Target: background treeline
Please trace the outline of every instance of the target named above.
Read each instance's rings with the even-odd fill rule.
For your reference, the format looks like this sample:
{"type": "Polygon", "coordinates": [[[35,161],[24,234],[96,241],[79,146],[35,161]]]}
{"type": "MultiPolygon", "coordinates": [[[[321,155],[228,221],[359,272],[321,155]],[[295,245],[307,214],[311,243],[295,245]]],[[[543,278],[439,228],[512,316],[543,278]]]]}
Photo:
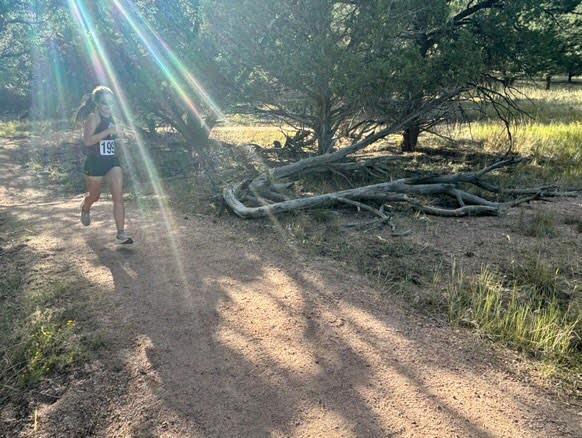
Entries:
{"type": "Polygon", "coordinates": [[[4,0],[0,6],[0,112],[39,118],[69,118],[82,96],[99,83],[118,84],[131,107],[131,116],[142,129],[153,133],[161,126],[172,126],[194,148],[203,147],[210,129],[225,114],[250,114],[268,118],[277,118],[297,128],[318,153],[330,153],[341,139],[359,140],[395,120],[407,120],[402,129],[404,150],[415,150],[418,135],[459,110],[459,102],[469,96],[473,100],[502,102],[512,97],[504,93],[518,77],[539,78],[550,84],[553,75],[572,77],[582,73],[582,7],[577,0],[377,0],[370,1],[302,0],[271,1],[257,0],[182,0],[174,2],[155,0],[90,2],[81,0],[4,0]]]}

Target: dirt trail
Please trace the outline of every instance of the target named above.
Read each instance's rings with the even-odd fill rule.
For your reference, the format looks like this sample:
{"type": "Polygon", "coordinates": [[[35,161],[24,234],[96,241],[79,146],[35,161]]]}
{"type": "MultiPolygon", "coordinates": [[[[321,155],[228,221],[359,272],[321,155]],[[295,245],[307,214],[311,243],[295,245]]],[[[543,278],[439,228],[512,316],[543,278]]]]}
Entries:
{"type": "Polygon", "coordinates": [[[31,232],[30,246],[65,275],[83,276],[93,293],[104,299],[99,323],[108,329],[107,349],[100,359],[91,363],[54,402],[39,404],[37,437],[117,436],[246,437],[278,436],[331,437],[576,437],[582,429],[582,407],[556,399],[529,383],[520,381],[493,353],[475,346],[475,339],[412,314],[396,297],[380,298],[364,279],[327,260],[309,260],[269,232],[262,241],[242,228],[208,218],[186,218],[156,209],[139,210],[135,201],[128,204],[128,227],[137,242],[132,248],[115,246],[110,203],[105,199],[94,206],[92,227],[84,228],[78,223],[79,198],[59,200],[34,185],[23,170],[13,164],[18,143],[0,141],[0,209],[24,224],[31,232]]]}

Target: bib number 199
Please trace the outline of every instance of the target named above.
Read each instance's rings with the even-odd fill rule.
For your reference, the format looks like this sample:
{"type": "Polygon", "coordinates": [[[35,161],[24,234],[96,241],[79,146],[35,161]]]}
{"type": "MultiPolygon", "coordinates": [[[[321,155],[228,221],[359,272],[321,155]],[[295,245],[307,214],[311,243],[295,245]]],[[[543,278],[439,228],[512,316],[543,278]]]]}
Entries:
{"type": "Polygon", "coordinates": [[[100,155],[103,156],[110,156],[115,155],[115,141],[113,140],[103,140],[99,142],[100,150],[100,155]]]}

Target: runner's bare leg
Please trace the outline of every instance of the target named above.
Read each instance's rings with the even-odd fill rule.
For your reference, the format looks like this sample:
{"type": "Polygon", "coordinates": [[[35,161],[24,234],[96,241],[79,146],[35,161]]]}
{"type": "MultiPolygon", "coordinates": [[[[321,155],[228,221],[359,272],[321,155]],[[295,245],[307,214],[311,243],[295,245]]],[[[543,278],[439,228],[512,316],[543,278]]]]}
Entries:
{"type": "Polygon", "coordinates": [[[89,211],[92,205],[100,199],[101,192],[102,182],[103,177],[97,176],[86,176],[87,185],[89,193],[84,200],[83,210],[87,212],[89,211]]]}
{"type": "Polygon", "coordinates": [[[107,174],[105,178],[112,196],[113,204],[113,212],[116,225],[118,232],[124,230],[125,218],[125,210],[123,196],[123,175],[121,167],[113,167],[107,174]]]}

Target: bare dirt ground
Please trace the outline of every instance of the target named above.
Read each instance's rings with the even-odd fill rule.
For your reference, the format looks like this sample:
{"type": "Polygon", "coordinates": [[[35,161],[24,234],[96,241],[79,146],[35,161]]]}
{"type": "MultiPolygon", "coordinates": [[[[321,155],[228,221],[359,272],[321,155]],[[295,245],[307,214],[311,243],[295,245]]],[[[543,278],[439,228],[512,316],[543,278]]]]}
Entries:
{"type": "MultiPolygon", "coordinates": [[[[88,436],[135,437],[260,437],[265,436],[336,437],[580,437],[582,428],[582,402],[565,396],[559,398],[516,373],[512,354],[496,353],[473,336],[418,315],[396,296],[383,297],[364,279],[335,261],[309,258],[272,232],[258,237],[239,222],[195,216],[189,218],[156,208],[140,209],[135,201],[127,203],[128,229],[136,238],[133,247],[115,246],[110,202],[106,198],[93,207],[93,225],[84,229],[78,221],[80,198],[60,198],[45,188],[36,186],[28,173],[14,164],[16,151],[27,144],[23,141],[0,141],[0,209],[29,230],[28,245],[40,274],[83,279],[78,300],[94,300],[95,321],[77,321],[106,332],[105,349],[60,387],[46,386],[36,401],[36,421],[5,430],[5,436],[70,437],[88,436]]],[[[579,204],[566,204],[576,212],[579,204]]],[[[459,252],[467,247],[459,243],[459,252]]]]}

